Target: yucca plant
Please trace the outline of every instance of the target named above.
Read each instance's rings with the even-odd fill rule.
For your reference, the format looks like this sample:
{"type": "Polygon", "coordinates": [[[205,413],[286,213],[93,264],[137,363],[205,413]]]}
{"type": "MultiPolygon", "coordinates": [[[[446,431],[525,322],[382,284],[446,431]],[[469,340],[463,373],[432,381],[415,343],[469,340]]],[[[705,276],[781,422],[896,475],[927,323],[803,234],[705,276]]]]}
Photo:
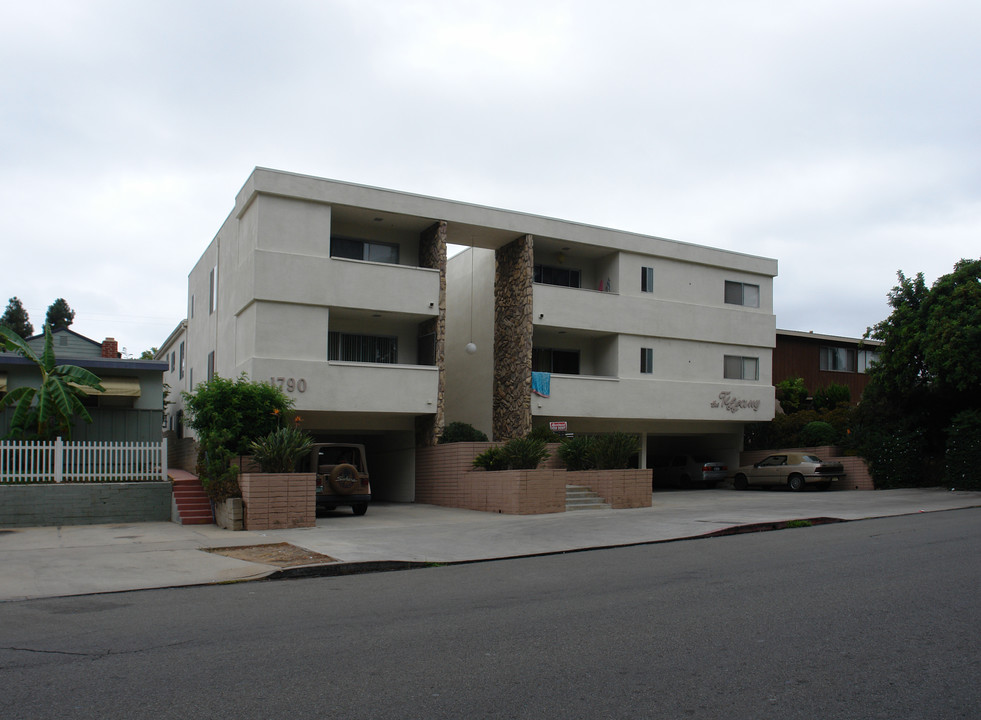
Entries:
{"type": "Polygon", "coordinates": [[[299,460],[312,450],[313,442],[307,433],[294,426],[285,426],[251,442],[250,447],[254,459],[263,473],[285,473],[294,471],[299,460]]]}

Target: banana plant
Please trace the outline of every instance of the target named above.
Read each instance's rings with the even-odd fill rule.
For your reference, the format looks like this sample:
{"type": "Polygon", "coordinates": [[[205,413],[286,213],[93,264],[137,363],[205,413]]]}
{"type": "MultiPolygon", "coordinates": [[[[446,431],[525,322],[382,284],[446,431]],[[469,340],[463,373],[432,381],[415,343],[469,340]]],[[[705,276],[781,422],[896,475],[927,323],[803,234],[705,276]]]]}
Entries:
{"type": "Polygon", "coordinates": [[[70,440],[72,419],[77,415],[92,423],[92,418],[80,400],[86,395],[80,387],[92,388],[100,392],[106,391],[99,378],[90,371],[74,365],[56,365],[50,324],[44,327],[45,343],[40,358],[28,344],[10,329],[0,326],[0,342],[7,351],[15,352],[36,364],[40,374],[39,387],[22,386],[9,391],[0,401],[0,411],[11,405],[14,409],[8,436],[20,438],[35,437],[41,440],[50,440],[60,435],[70,440]]]}

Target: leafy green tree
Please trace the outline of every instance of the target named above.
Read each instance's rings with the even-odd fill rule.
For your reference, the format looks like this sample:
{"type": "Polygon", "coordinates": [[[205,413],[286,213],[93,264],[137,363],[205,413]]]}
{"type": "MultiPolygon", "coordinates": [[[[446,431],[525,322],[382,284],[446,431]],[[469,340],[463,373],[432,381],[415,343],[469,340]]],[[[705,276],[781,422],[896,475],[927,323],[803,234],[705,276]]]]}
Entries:
{"type": "Polygon", "coordinates": [[[798,377],[781,381],[776,387],[776,398],[780,401],[780,405],[785,413],[791,414],[802,409],[808,397],[808,391],[804,384],[804,380],[798,377]]]}
{"type": "Polygon", "coordinates": [[[76,312],[72,310],[64,298],[58,298],[48,307],[45,322],[55,330],[69,327],[73,322],[76,312]]]}
{"type": "Polygon", "coordinates": [[[7,306],[0,320],[0,327],[4,327],[8,328],[21,338],[26,339],[30,337],[34,334],[34,326],[30,323],[28,314],[19,298],[15,296],[10,298],[7,306]]]}
{"type": "Polygon", "coordinates": [[[158,347],[153,347],[149,349],[141,352],[140,359],[143,360],[152,360],[156,355],[158,351],[158,347]]]}
{"type": "Polygon", "coordinates": [[[14,409],[8,438],[50,440],[60,436],[70,439],[72,421],[76,415],[91,423],[92,418],[81,402],[85,395],[79,386],[89,387],[104,393],[99,377],[87,370],[73,365],[56,365],[50,326],[46,324],[44,329],[45,341],[44,349],[40,357],[34,351],[16,332],[6,327],[0,327],[0,335],[6,350],[16,352],[36,364],[40,374],[39,387],[21,386],[10,391],[0,401],[0,410],[12,405],[14,409]]]}
{"type": "Polygon", "coordinates": [[[876,486],[939,484],[943,478],[943,462],[954,417],[966,411],[981,409],[981,280],[981,260],[964,260],[957,262],[952,272],[941,277],[928,289],[921,273],[911,280],[899,272],[899,283],[889,294],[890,316],[869,330],[865,336],[882,341],[878,360],[869,370],[869,381],[857,414],[857,426],[860,448],[869,461],[876,486]],[[900,454],[902,461],[893,458],[900,454]]]}
{"type": "Polygon", "coordinates": [[[185,417],[185,423],[199,435],[212,435],[222,432],[228,434],[222,444],[236,455],[250,455],[250,444],[254,439],[268,435],[279,428],[283,419],[292,421],[291,412],[294,403],[278,388],[266,383],[252,381],[243,373],[236,381],[216,375],[209,381],[197,384],[193,392],[183,392],[185,417]]]}
{"type": "Polygon", "coordinates": [[[833,383],[823,388],[820,388],[814,392],[813,403],[814,409],[819,410],[825,409],[832,410],[842,403],[850,403],[851,399],[850,389],[844,384],[833,383]]]}

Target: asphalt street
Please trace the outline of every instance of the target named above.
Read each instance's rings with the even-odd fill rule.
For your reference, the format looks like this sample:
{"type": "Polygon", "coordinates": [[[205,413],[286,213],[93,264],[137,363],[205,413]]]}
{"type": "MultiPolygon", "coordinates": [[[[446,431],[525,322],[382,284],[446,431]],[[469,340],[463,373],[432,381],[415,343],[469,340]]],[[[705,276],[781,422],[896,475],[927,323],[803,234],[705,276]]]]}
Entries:
{"type": "Polygon", "coordinates": [[[385,573],[43,599],[0,604],[0,716],[7,718],[313,718],[625,718],[976,718],[981,696],[975,673],[979,665],[981,510],[975,508],[686,541],[385,573]]]}

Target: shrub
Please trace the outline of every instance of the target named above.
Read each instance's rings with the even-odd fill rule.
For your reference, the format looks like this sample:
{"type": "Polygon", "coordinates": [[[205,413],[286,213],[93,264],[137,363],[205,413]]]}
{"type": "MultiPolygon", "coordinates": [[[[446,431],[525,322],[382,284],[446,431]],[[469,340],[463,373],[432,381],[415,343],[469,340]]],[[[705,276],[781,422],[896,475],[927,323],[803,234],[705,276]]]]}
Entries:
{"type": "Polygon", "coordinates": [[[228,498],[241,497],[241,491],[237,480],[238,468],[229,465],[235,454],[227,448],[228,438],[226,433],[219,432],[200,437],[196,473],[201,480],[203,488],[210,499],[215,502],[221,502],[228,498]]]}
{"type": "Polygon", "coordinates": [[[286,426],[278,429],[261,438],[252,441],[250,447],[254,459],[263,473],[286,473],[294,471],[299,460],[310,452],[313,443],[308,434],[296,427],[286,426]]]}
{"type": "Polygon", "coordinates": [[[493,471],[506,469],[501,448],[497,447],[491,447],[486,450],[475,457],[472,464],[476,468],[481,468],[488,471],[493,471]]]}
{"type": "Polygon", "coordinates": [[[805,386],[803,378],[794,378],[781,381],[776,387],[776,397],[780,402],[780,406],[786,414],[791,414],[801,409],[806,401],[808,396],[808,392],[805,386]]]}
{"type": "Polygon", "coordinates": [[[639,440],[637,436],[617,431],[606,435],[597,436],[594,440],[590,455],[595,469],[625,469],[629,467],[631,459],[639,450],[639,440]]]}
{"type": "Polygon", "coordinates": [[[981,490],[981,474],[978,469],[981,465],[981,410],[967,410],[956,414],[947,430],[947,441],[945,457],[944,477],[946,485],[951,488],[981,490]]]}
{"type": "Polygon", "coordinates": [[[533,438],[516,438],[506,443],[501,449],[506,469],[534,469],[551,455],[547,451],[545,441],[533,438]]]}
{"type": "Polygon", "coordinates": [[[517,469],[535,469],[542,462],[549,457],[544,441],[526,438],[516,438],[499,447],[492,447],[477,456],[473,461],[473,466],[490,471],[517,469]]]}
{"type": "Polygon", "coordinates": [[[887,427],[880,426],[867,432],[862,447],[862,454],[868,462],[870,471],[876,488],[881,489],[904,487],[923,487],[937,484],[935,480],[931,481],[928,463],[926,462],[928,445],[925,433],[921,428],[887,427]]]}
{"type": "Polygon", "coordinates": [[[594,440],[593,436],[577,436],[563,441],[556,452],[568,470],[573,471],[588,470],[594,468],[592,454],[594,440]]]}
{"type": "Polygon", "coordinates": [[[526,436],[525,438],[541,440],[546,443],[552,443],[559,442],[561,438],[546,425],[538,425],[531,430],[526,436]]]}
{"type": "Polygon", "coordinates": [[[814,392],[813,405],[815,410],[833,410],[841,403],[850,403],[851,399],[850,391],[848,387],[841,384],[833,383],[814,392]]]}
{"type": "Polygon", "coordinates": [[[441,444],[460,442],[486,442],[488,439],[486,434],[467,423],[459,422],[452,422],[446,426],[438,441],[441,444]]]}
{"type": "Polygon", "coordinates": [[[838,433],[833,426],[826,422],[820,421],[813,421],[804,426],[801,430],[799,436],[801,446],[809,447],[825,445],[832,445],[837,441],[838,433]]]}

